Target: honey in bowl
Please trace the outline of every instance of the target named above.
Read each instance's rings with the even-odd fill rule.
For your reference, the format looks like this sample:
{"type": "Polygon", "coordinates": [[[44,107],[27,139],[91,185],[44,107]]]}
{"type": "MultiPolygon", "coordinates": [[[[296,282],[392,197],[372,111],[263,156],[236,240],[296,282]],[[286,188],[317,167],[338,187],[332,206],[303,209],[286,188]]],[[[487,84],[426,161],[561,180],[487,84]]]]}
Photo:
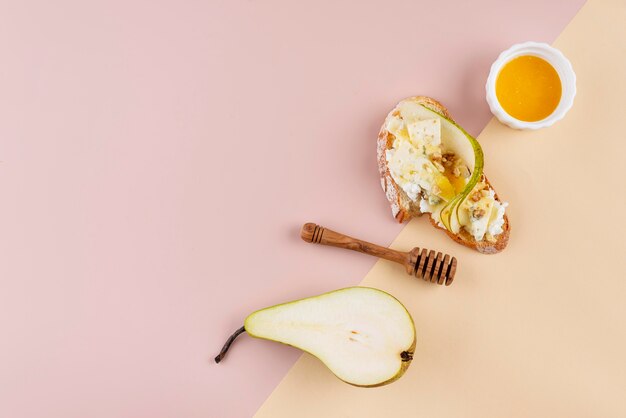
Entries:
{"type": "Polygon", "coordinates": [[[529,55],[524,55],[513,59],[504,65],[496,78],[496,96],[503,109],[511,116],[519,120],[529,122],[539,121],[551,115],[557,107],[561,99],[562,89],[560,77],[552,65],[540,57],[529,55]]]}

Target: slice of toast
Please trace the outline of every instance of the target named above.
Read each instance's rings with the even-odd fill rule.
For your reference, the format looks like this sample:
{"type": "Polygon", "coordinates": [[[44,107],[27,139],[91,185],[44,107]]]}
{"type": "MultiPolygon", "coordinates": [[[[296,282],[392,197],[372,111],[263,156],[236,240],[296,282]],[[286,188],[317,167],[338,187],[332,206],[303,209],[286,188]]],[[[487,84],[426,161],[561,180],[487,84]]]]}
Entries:
{"type": "MultiPolygon", "coordinates": [[[[418,201],[413,201],[394,180],[391,175],[387,162],[386,151],[392,148],[395,137],[386,130],[387,120],[394,115],[399,114],[397,105],[388,115],[379,132],[377,143],[377,158],[382,187],[391,205],[392,213],[398,222],[402,223],[422,214],[420,210],[418,201]]],[[[431,223],[436,227],[442,229],[456,242],[486,254],[492,254],[502,251],[507,245],[510,232],[510,226],[508,218],[505,212],[504,217],[503,233],[497,234],[494,241],[489,241],[485,239],[478,241],[462,227],[457,235],[442,227],[428,213],[431,223]]],[[[425,96],[416,96],[404,100],[412,100],[452,120],[446,108],[436,100],[425,96]]],[[[486,177],[483,175],[483,180],[489,187],[493,189],[486,177]]],[[[496,193],[495,199],[501,203],[496,193]]]]}

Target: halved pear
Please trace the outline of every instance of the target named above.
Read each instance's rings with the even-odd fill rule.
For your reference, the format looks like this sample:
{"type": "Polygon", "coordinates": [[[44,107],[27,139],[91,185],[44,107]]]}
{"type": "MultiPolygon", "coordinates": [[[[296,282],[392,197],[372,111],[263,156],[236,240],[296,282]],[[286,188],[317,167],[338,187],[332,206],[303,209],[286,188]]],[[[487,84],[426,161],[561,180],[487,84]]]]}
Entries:
{"type": "Polygon", "coordinates": [[[309,353],[321,360],[338,378],[350,384],[365,387],[379,386],[390,383],[402,376],[411,363],[416,343],[414,323],[406,308],[394,297],[380,290],[364,287],[350,287],[312,297],[274,306],[254,312],[246,318],[244,326],[231,337],[214,361],[221,361],[233,340],[245,330],[253,337],[270,340],[293,346],[309,353]]]}
{"type": "Polygon", "coordinates": [[[444,152],[453,152],[463,160],[467,165],[471,173],[470,178],[461,192],[456,194],[452,199],[448,200],[446,204],[441,211],[441,221],[447,229],[456,234],[459,232],[460,224],[458,217],[460,204],[464,201],[480,179],[482,175],[484,163],[484,157],[482,149],[479,142],[453,121],[438,113],[418,103],[411,109],[411,117],[417,119],[426,119],[439,118],[441,126],[441,141],[444,152]]]}

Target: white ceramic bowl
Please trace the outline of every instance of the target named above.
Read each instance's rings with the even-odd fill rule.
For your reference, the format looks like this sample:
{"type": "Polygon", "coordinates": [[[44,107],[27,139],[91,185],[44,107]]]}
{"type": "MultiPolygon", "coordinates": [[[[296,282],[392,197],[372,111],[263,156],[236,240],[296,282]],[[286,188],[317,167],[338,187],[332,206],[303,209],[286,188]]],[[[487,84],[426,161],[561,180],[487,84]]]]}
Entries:
{"type": "Polygon", "coordinates": [[[498,58],[492,65],[486,85],[486,98],[492,113],[503,123],[515,129],[538,129],[550,126],[564,117],[571,107],[576,93],[576,77],[571,64],[567,58],[558,50],[545,43],[526,42],[514,45],[500,54],[498,58]],[[513,59],[525,55],[530,55],[539,57],[549,62],[556,70],[560,78],[562,86],[562,93],[560,101],[553,113],[544,119],[533,122],[522,121],[511,116],[503,109],[496,96],[496,79],[503,66],[513,59]]]}

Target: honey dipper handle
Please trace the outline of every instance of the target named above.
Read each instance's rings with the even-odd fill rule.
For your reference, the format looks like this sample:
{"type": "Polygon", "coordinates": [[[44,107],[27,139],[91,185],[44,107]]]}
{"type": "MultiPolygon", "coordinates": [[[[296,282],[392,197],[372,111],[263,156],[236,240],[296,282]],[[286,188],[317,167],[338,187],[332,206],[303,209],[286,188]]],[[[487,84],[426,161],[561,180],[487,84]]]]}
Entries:
{"type": "Polygon", "coordinates": [[[409,257],[408,253],[394,250],[357,239],[348,236],[331,230],[312,223],[307,223],[303,225],[301,232],[301,238],[307,242],[337,247],[347,249],[382,258],[405,265],[407,264],[409,257]]]}

